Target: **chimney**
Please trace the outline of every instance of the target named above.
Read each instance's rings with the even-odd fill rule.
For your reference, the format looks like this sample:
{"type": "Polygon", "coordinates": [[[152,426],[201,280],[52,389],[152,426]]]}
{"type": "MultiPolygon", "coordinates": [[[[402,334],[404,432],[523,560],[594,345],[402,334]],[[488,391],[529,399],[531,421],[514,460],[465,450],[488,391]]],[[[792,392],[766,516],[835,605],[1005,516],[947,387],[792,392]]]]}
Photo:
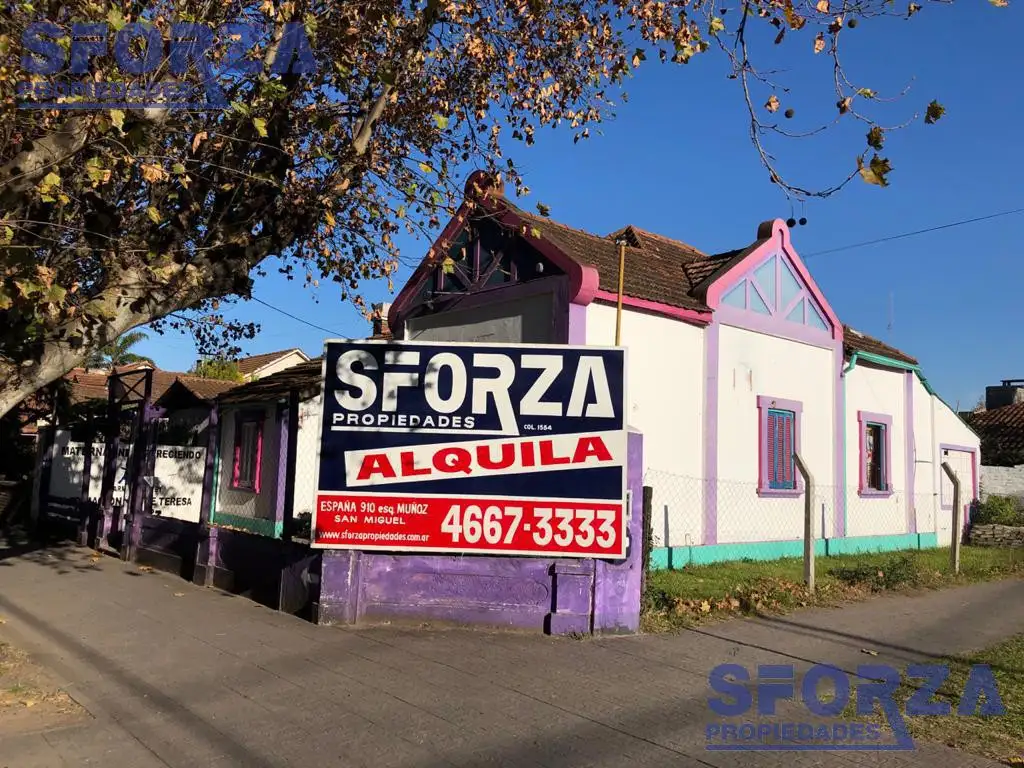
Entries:
{"type": "Polygon", "coordinates": [[[390,303],[380,303],[371,306],[373,310],[372,321],[372,335],[375,337],[386,337],[390,338],[390,330],[388,326],[388,315],[391,305],[390,303]]]}
{"type": "Polygon", "coordinates": [[[1001,381],[1001,385],[986,387],[985,405],[986,411],[1009,405],[1024,402],[1024,379],[1009,379],[1001,381]]]}

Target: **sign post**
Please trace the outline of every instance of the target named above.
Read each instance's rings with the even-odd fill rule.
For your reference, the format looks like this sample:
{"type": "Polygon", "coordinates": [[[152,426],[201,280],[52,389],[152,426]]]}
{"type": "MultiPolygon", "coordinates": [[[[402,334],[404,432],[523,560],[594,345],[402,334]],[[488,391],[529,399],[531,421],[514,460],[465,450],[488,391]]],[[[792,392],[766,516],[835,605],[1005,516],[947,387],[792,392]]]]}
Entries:
{"type": "Polygon", "coordinates": [[[316,504],[312,525],[312,546],[321,548],[624,559],[626,555],[626,494],[625,349],[558,345],[395,342],[371,341],[327,341],[325,346],[316,504]]]}

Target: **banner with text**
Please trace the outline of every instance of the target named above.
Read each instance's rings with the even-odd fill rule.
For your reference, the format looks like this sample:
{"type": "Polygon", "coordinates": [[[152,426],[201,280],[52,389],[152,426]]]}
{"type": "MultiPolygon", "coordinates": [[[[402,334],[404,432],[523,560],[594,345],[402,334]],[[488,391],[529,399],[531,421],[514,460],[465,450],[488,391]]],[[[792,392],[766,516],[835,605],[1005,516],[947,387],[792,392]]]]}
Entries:
{"type": "Polygon", "coordinates": [[[393,342],[385,341],[329,341],[325,344],[324,379],[313,546],[329,548],[620,558],[626,555],[626,485],[625,349],[558,345],[393,342]]]}

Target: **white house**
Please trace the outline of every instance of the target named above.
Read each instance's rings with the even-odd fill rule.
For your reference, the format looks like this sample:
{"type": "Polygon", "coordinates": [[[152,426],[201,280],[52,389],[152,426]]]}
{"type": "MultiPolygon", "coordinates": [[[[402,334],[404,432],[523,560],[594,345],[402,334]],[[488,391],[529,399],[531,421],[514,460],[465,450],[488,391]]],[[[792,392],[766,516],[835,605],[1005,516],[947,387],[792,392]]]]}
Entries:
{"type": "Polygon", "coordinates": [[[934,392],[914,358],[843,324],[803,264],[781,219],[761,224],[754,242],[741,250],[709,255],[683,243],[628,226],[605,236],[592,235],[519,210],[479,172],[467,182],[467,199],[393,303],[388,318],[394,338],[465,341],[614,344],[620,243],[625,249],[621,343],[628,347],[629,421],[644,434],[645,484],[653,487],[654,563],[663,566],[746,558],[770,558],[800,554],[805,490],[791,457],[796,450],[812,474],[819,550],[827,553],[930,547],[950,542],[952,487],[940,467],[946,460],[960,479],[965,506],[977,496],[979,439],[934,392]]]}

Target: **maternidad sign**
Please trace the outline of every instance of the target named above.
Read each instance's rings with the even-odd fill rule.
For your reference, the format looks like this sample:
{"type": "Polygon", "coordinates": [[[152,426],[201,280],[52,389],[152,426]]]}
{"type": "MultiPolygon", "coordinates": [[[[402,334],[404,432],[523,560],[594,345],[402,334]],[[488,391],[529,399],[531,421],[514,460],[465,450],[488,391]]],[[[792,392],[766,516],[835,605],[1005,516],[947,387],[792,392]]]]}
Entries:
{"type": "Polygon", "coordinates": [[[457,552],[622,559],[626,554],[626,494],[625,349],[586,346],[328,340],[325,346],[316,503],[311,535],[314,547],[369,550],[457,552]]]}

